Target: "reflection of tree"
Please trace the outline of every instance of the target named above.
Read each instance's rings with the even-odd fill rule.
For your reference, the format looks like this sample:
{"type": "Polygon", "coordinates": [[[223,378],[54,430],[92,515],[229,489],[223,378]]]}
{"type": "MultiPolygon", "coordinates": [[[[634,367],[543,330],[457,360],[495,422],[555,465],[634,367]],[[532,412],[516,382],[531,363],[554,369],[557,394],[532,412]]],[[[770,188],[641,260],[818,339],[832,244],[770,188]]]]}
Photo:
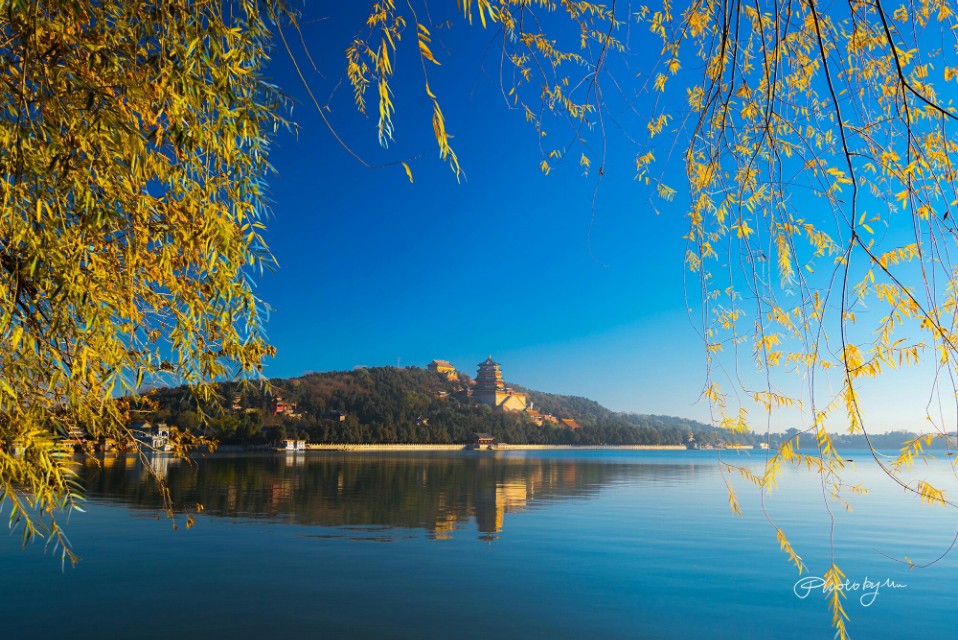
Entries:
{"type": "MultiPolygon", "coordinates": [[[[521,457],[481,452],[449,455],[319,455],[236,457],[217,457],[168,467],[166,478],[172,493],[183,506],[199,502],[213,516],[281,520],[296,524],[335,527],[392,527],[426,530],[433,538],[445,538],[473,517],[483,538],[495,539],[502,533],[506,514],[524,510],[537,502],[590,497],[611,484],[643,475],[643,482],[688,478],[691,470],[714,472],[714,468],[672,462],[659,464],[610,462],[580,458],[521,457]]],[[[156,491],[133,458],[100,466],[88,464],[81,473],[92,497],[123,501],[137,507],[161,508],[156,491]]]]}

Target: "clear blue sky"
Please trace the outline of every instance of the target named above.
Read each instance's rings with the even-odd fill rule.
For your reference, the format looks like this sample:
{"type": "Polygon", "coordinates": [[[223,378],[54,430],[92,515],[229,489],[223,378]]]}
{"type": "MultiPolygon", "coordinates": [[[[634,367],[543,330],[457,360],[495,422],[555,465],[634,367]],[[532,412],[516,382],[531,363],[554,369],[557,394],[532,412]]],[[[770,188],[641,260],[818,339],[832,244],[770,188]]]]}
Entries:
{"type": "MultiPolygon", "coordinates": [[[[687,316],[684,284],[685,182],[677,150],[665,176],[680,195],[670,204],[656,197],[650,188],[634,181],[635,136],[640,135],[648,100],[630,104],[610,95],[605,123],[608,147],[603,180],[596,182],[602,136],[591,132],[592,175],[583,178],[577,150],[546,177],[539,169],[539,140],[520,112],[507,110],[500,87],[496,32],[458,22],[451,31],[433,29],[433,50],[443,66],[430,68],[430,86],[439,97],[465,174],[461,184],[438,158],[418,57],[414,55],[414,28],[408,28],[393,82],[397,109],[395,140],[386,151],[377,143],[375,86],[367,93],[371,118],[358,116],[346,78],[344,50],[363,24],[370,3],[310,3],[302,20],[307,57],[295,32],[287,31],[295,56],[339,136],[368,163],[385,167],[367,169],[341,147],[323,123],[281,45],[275,50],[269,75],[291,97],[297,134],[280,133],[270,156],[278,173],[270,178],[273,214],[267,237],[280,269],[262,279],[257,293],[273,308],[267,331],[279,354],[266,365],[270,377],[292,377],[311,371],[348,370],[356,366],[425,365],[435,358],[446,359],[471,375],[489,353],[502,364],[506,380],[543,391],[588,396],[615,410],[710,419],[707,403],[698,399],[705,377],[704,347],[687,316]],[[399,162],[409,163],[416,182],[410,184],[399,162]]],[[[866,389],[879,403],[874,428],[920,427],[925,397],[909,392],[913,402],[866,389]]],[[[642,78],[624,66],[617,71],[624,95],[634,95],[642,78]]],[[[632,61],[656,55],[638,33],[631,36],[632,61]]],[[[917,383],[907,376],[891,379],[899,393],[917,383]]]]}
{"type": "Polygon", "coordinates": [[[430,107],[423,96],[419,63],[409,47],[396,62],[396,141],[383,151],[376,140],[375,92],[369,94],[373,117],[366,121],[352,107],[343,52],[365,18],[366,3],[338,3],[334,12],[308,3],[302,29],[320,76],[298,46],[294,50],[314,92],[324,103],[339,82],[328,116],[343,139],[372,165],[407,160],[415,176],[411,185],[400,165],[365,169],[336,142],[318,116],[284,51],[276,49],[270,75],[293,98],[298,135],[280,134],[270,156],[278,173],[270,179],[273,212],[267,238],[281,268],[263,278],[257,293],[273,307],[267,330],[279,353],[268,365],[268,376],[282,377],[368,365],[425,365],[434,358],[447,359],[471,375],[488,353],[501,362],[508,381],[545,391],[588,396],[616,410],[707,417],[705,405],[694,406],[703,380],[703,350],[686,316],[683,298],[684,211],[681,205],[651,207],[649,188],[634,183],[633,150],[621,136],[611,135],[608,161],[593,210],[594,177],[582,177],[577,153],[544,177],[535,133],[519,112],[507,110],[499,89],[497,56],[483,54],[494,32],[457,24],[452,34],[438,34],[433,48],[444,66],[430,69],[432,88],[438,94],[466,176],[460,184],[439,158],[433,138],[430,107]]]}

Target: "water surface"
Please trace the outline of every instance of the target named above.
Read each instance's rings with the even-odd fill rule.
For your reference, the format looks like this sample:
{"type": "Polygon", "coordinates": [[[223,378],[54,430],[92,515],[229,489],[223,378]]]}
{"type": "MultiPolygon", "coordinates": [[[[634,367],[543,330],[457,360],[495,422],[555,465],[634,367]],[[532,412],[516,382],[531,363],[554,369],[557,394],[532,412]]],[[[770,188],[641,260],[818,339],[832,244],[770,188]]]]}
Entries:
{"type": "MultiPolygon", "coordinates": [[[[61,573],[59,562],[36,545],[23,551],[15,537],[0,536],[0,607],[9,637],[68,635],[73,638],[197,636],[243,638],[319,636],[333,638],[541,637],[546,638],[831,638],[830,619],[820,592],[801,600],[792,588],[800,576],[779,548],[770,519],[785,530],[813,576],[824,574],[833,556],[852,582],[891,580],[906,587],[881,590],[868,607],[851,591],[847,600],[853,637],[945,637],[953,627],[955,554],[929,568],[912,571],[889,556],[927,563],[948,548],[958,527],[955,511],[927,507],[885,482],[877,469],[863,458],[848,479],[873,487],[870,495],[854,498],[852,515],[831,500],[834,528],[816,479],[791,468],[783,474],[781,490],[765,498],[726,471],[711,452],[588,451],[381,453],[320,453],[214,457],[191,464],[165,459],[159,465],[181,510],[204,505],[191,530],[180,515],[174,532],[147,472],[134,459],[118,458],[80,468],[89,493],[86,513],[74,513],[68,530],[82,563],[61,573]],[[745,514],[738,518],[729,511],[725,479],[733,480],[745,514]]],[[[916,469],[940,484],[955,483],[947,462],[916,469]]],[[[762,453],[726,458],[753,469],[761,468],[762,453]]]]}

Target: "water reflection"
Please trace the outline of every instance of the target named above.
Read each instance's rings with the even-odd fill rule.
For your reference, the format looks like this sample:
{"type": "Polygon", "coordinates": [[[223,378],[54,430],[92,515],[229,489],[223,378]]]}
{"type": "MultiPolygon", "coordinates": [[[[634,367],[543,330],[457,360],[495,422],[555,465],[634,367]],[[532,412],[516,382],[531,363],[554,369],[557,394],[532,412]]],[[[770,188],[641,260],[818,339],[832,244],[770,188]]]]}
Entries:
{"type": "MultiPolygon", "coordinates": [[[[690,454],[687,464],[677,460],[646,461],[566,457],[531,456],[486,452],[455,452],[446,454],[340,454],[308,453],[207,458],[190,463],[163,456],[153,462],[160,475],[166,480],[179,507],[202,504],[206,513],[214,516],[266,520],[297,524],[340,528],[338,535],[364,540],[391,540],[401,530],[424,530],[431,539],[447,539],[474,521],[481,539],[497,540],[505,529],[507,516],[556,500],[587,499],[619,483],[642,484],[651,488],[663,484],[694,484],[717,472],[713,461],[690,454]]],[[[129,504],[134,507],[157,509],[162,504],[147,469],[134,457],[118,457],[85,464],[80,474],[91,498],[129,504]]]]}

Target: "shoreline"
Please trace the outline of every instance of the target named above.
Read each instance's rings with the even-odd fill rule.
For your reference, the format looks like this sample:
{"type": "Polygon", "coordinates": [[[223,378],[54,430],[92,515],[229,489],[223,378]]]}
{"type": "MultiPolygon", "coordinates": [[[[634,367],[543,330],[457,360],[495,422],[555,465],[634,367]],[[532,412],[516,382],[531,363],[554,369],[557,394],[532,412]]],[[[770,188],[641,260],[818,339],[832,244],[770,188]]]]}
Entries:
{"type": "Polygon", "coordinates": [[[506,444],[497,444],[493,446],[475,447],[470,445],[454,444],[306,444],[306,451],[337,451],[341,452],[356,451],[467,451],[471,450],[484,451],[533,450],[686,450],[685,445],[589,445],[585,446],[569,445],[506,444]]]}
{"type": "MultiPolygon", "coordinates": [[[[309,452],[412,452],[466,451],[518,451],[555,450],[582,451],[589,450],[684,451],[689,449],[682,445],[553,445],[527,444],[500,444],[478,447],[473,445],[453,444],[330,444],[308,443],[304,449],[286,449],[271,445],[238,445],[234,444],[218,446],[213,452],[196,450],[187,455],[215,456],[222,454],[274,453],[301,454],[309,452]]],[[[139,456],[136,452],[115,450],[106,452],[100,451],[89,455],[96,458],[127,456],[139,456]]],[[[175,458],[181,457],[166,451],[148,451],[146,455],[175,458]]],[[[75,456],[82,457],[86,455],[82,452],[75,452],[75,456]]],[[[724,451],[717,449],[701,449],[701,451],[724,451]]]]}
{"type": "Polygon", "coordinates": [[[330,444],[306,443],[305,449],[291,450],[270,446],[223,445],[217,448],[215,453],[241,453],[270,451],[280,453],[331,452],[389,452],[468,451],[506,451],[537,450],[632,450],[671,451],[688,450],[684,445],[553,445],[527,444],[497,444],[493,446],[476,447],[472,445],[456,444],[330,444]]]}

